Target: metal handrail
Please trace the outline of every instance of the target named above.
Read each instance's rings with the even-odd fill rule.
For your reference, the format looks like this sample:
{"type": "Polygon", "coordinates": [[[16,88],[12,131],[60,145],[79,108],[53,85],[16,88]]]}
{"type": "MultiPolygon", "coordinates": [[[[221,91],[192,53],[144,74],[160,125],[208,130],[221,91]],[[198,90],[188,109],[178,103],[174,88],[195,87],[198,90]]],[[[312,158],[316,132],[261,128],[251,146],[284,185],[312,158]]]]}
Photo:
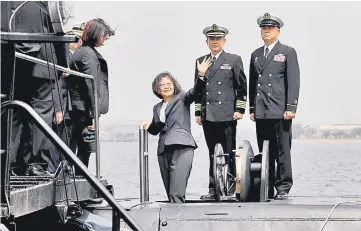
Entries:
{"type": "MultiPolygon", "coordinates": [[[[95,113],[95,117],[96,141],[96,176],[99,180],[100,178],[100,156],[99,135],[99,116],[98,118],[99,113],[98,104],[97,85],[95,79],[92,75],[90,75],[75,71],[69,69],[56,64],[55,64],[27,55],[17,52],[15,52],[15,56],[18,58],[25,60],[42,65],[46,66],[53,67],[58,70],[80,77],[93,80],[92,81],[92,85],[94,90],[94,97],[95,103],[94,101],[95,113]]],[[[68,77],[63,77],[66,78],[68,77]]]]}
{"type": "Polygon", "coordinates": [[[34,122],[51,141],[58,148],[71,160],[74,165],[76,165],[85,176],[88,181],[100,194],[109,204],[113,208],[113,231],[119,230],[119,225],[114,225],[115,224],[120,224],[120,215],[122,218],[132,230],[141,231],[143,230],[128,213],[116,200],[105,187],[100,182],[88,169],[82,162],[60,138],[46,123],[37,113],[32,107],[21,101],[15,100],[13,101],[7,101],[1,104],[1,114],[3,114],[6,110],[16,108],[21,108],[28,112],[30,116],[34,121],[34,122]]]}
{"type": "Polygon", "coordinates": [[[145,127],[141,126],[139,128],[139,159],[140,179],[140,203],[149,202],[149,171],[148,150],[148,131],[143,128],[145,127]]]}

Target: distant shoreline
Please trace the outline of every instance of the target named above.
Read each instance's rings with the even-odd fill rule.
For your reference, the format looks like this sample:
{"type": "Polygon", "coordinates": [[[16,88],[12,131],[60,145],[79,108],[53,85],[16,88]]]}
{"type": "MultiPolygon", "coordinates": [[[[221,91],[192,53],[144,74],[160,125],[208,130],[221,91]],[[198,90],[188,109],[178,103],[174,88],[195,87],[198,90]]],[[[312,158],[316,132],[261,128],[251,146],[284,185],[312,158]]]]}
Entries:
{"type": "Polygon", "coordinates": [[[310,139],[304,138],[300,138],[298,139],[294,139],[294,141],[299,142],[361,142],[361,139],[351,139],[353,138],[343,139],[331,138],[327,139],[323,138],[314,138],[310,139]]]}

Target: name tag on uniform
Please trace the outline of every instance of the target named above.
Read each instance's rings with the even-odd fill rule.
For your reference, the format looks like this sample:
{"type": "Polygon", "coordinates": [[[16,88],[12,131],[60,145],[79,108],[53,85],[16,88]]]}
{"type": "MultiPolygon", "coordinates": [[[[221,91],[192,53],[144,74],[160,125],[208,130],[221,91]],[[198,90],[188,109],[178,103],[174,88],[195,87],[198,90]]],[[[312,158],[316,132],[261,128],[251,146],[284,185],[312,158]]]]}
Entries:
{"type": "Polygon", "coordinates": [[[224,70],[231,70],[231,66],[228,64],[223,64],[220,68],[224,70]]]}
{"type": "Polygon", "coordinates": [[[282,54],[278,54],[274,56],[274,61],[281,62],[285,62],[286,57],[282,54]]]}

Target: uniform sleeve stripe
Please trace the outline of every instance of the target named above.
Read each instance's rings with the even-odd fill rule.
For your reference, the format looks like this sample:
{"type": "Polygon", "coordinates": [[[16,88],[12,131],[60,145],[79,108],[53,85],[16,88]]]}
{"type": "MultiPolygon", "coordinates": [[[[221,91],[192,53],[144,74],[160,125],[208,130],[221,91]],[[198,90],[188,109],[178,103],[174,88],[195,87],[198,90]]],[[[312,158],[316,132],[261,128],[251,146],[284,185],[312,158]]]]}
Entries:
{"type": "Polygon", "coordinates": [[[286,104],[289,106],[297,107],[297,105],[286,104]]]}
{"type": "Polygon", "coordinates": [[[196,105],[195,103],[195,111],[200,111],[201,109],[201,104],[197,103],[196,105]]]}
{"type": "Polygon", "coordinates": [[[237,100],[236,103],[236,108],[246,108],[246,102],[241,100],[237,100]]]}

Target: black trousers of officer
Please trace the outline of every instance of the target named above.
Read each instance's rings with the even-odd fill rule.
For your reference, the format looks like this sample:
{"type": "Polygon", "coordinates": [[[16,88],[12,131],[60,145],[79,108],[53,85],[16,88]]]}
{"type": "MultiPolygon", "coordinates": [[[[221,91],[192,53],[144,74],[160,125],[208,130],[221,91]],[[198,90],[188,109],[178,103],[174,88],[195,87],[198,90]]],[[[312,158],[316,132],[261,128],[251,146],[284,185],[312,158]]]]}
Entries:
{"type": "Polygon", "coordinates": [[[236,131],[237,121],[235,120],[233,121],[219,122],[203,121],[202,124],[206,142],[209,150],[209,158],[210,162],[209,171],[209,193],[215,193],[215,183],[213,173],[213,159],[215,144],[220,143],[221,144],[224,152],[229,154],[229,159],[228,157],[229,163],[230,173],[234,176],[236,175],[235,162],[235,154],[232,150],[236,150],[236,131]]]}
{"type": "MultiPolygon", "coordinates": [[[[256,119],[256,127],[258,147],[260,152],[262,152],[263,142],[265,140],[269,140],[270,165],[270,169],[269,180],[271,190],[269,192],[273,190],[273,184],[276,189],[279,192],[283,191],[288,193],[293,185],[292,171],[291,160],[291,149],[292,133],[291,129],[292,125],[292,120],[274,119],[256,119]],[[276,160],[277,166],[277,170],[275,175],[275,169],[274,160],[276,160]]],[[[272,196],[272,194],[268,193],[272,196]]]]}

